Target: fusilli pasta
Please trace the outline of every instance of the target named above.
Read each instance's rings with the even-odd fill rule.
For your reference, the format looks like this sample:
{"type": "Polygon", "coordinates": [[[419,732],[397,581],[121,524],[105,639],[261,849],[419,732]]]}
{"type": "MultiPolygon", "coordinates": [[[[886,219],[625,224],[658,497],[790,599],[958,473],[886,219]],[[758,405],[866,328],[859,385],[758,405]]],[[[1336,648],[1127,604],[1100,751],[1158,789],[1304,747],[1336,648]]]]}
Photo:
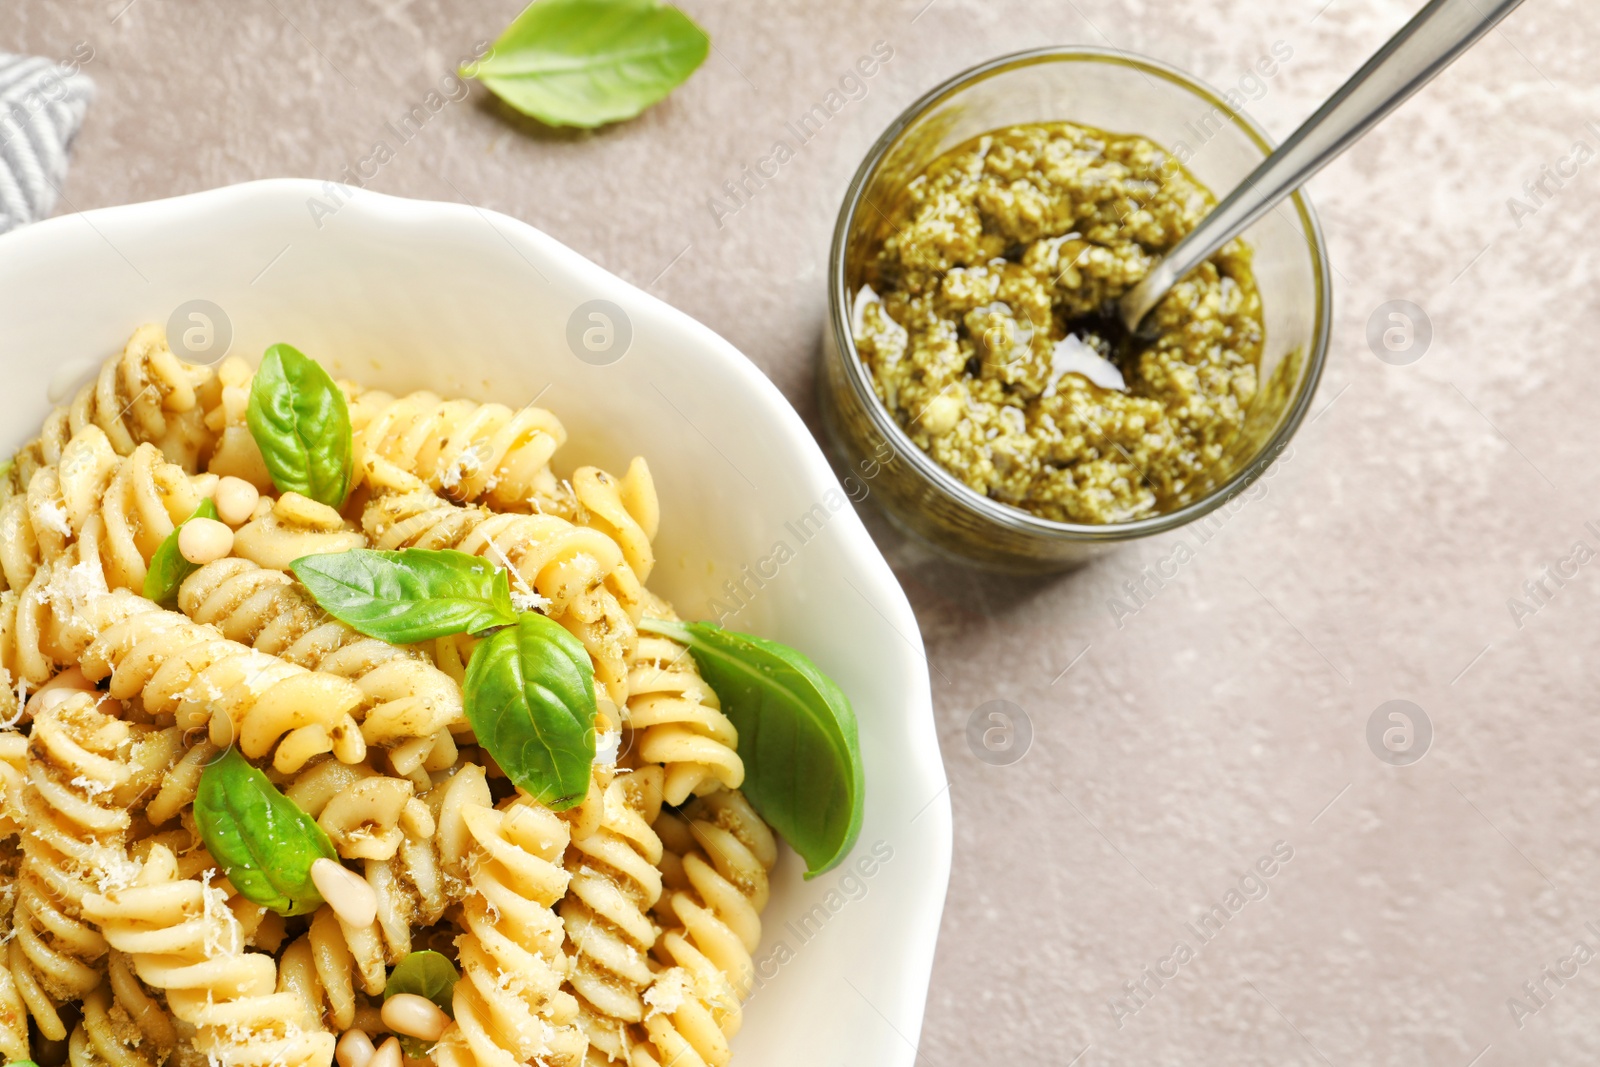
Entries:
{"type": "Polygon", "coordinates": [[[387,964],[397,963],[412,949],[412,927],[429,927],[440,920],[449,902],[435,838],[437,827],[435,809],[444,807],[453,778],[422,797],[415,796],[411,780],[383,776],[364,764],[349,766],[327,758],[309,766],[284,786],[286,794],[325,828],[342,858],[362,863],[364,877],[375,893],[378,906],[375,921],[365,928],[353,927],[325,905],[316,911],[304,940],[314,975],[307,975],[306,985],[315,1003],[326,1004],[335,1025],[344,1030],[354,1024],[357,991],[373,996],[383,992],[387,964]]]}
{"type": "Polygon", "coordinates": [[[147,713],[172,720],[185,729],[208,725],[212,742],[224,747],[236,742],[245,756],[258,760],[272,753],[274,766],[285,773],[298,769],[314,756],[331,750],[342,762],[355,763],[366,757],[366,745],[355,717],[369,704],[357,684],[339,676],[304,668],[224,638],[214,627],[199,624],[122,589],[94,596],[78,617],[87,623],[93,638],[81,654],[82,670],[91,681],[110,678],[110,692],[121,700],[139,696],[147,713]]]}
{"type": "Polygon", "coordinates": [[[655,824],[666,850],[661,872],[667,888],[656,908],[666,930],[656,944],[655,955],[666,967],[643,997],[650,1008],[643,1023],[655,1052],[654,1063],[689,1067],[726,1063],[729,1040],[741,1025],[741,1002],[749,993],[755,976],[752,955],[760,940],[760,916],[769,894],[767,873],[776,861],[776,844],[771,832],[737,791],[725,790],[694,801],[679,815],[664,812],[655,824]]]}
{"type": "MultiPolygon", "coordinates": [[[[210,368],[185,363],[170,351],[163,329],[153,324],[136,329],[120,356],[105,361],[95,379],[78,392],[66,412],[71,437],[92,425],[104,432],[118,455],[130,455],[141,442],[155,444],[168,459],[189,471],[196,471],[214,442],[205,424],[202,391],[214,379],[210,368]]],[[[61,439],[59,426],[46,432],[49,437],[61,439]]]]}
{"type": "Polygon", "coordinates": [[[648,590],[661,511],[648,464],[637,457],[620,477],[583,465],[559,479],[550,463],[567,432],[550,412],[415,393],[401,397],[338,382],[349,402],[356,486],[339,508],[277,489],[248,423],[254,372],[238,358],[212,369],[187,365],[146,325],[0,472],[0,998],[0,1056],[75,1067],[330,1067],[335,1055],[357,1067],[405,1020],[385,1009],[391,970],[421,948],[440,951],[460,970],[447,1017],[413,1025],[406,1063],[421,1055],[436,1067],[723,1067],[740,1015],[776,849],[771,834],[736,790],[745,778],[734,727],[683,645],[638,630],[642,617],[677,618],[648,590]],[[541,612],[577,636],[593,667],[595,749],[588,794],[559,815],[522,790],[502,739],[477,736],[466,716],[463,682],[483,629],[402,647],[364,634],[327,613],[288,570],[297,558],[367,547],[455,549],[506,568],[516,612],[541,612]],[[309,851],[313,884],[275,911],[255,898],[267,860],[231,855],[248,820],[201,779],[220,761],[272,794],[229,750],[247,760],[285,800],[311,817],[288,820],[309,851]],[[172,538],[150,593],[176,585],[177,612],[143,596],[155,553],[172,538]],[[178,530],[211,497],[223,522],[178,530]]]}
{"type": "Polygon", "coordinates": [[[482,507],[455,505],[424,488],[384,493],[384,484],[400,481],[374,467],[377,493],[366,508],[361,522],[377,548],[451,548],[504,564],[525,592],[547,602],[544,610],[581,640],[594,662],[596,677],[606,686],[612,701],[620,705],[627,697],[627,658],[638,637],[635,625],[643,589],[616,542],[599,530],[579,526],[557,516],[496,513],[482,507]]]}
{"type": "Polygon", "coordinates": [[[565,824],[545,807],[519,795],[498,808],[490,806],[486,783],[474,802],[462,803],[448,841],[441,839],[446,864],[463,870],[471,890],[461,907],[464,931],[456,943],[462,977],[454,991],[454,1021],[434,1051],[441,1067],[466,1067],[537,1063],[553,1067],[577,1067],[584,1058],[588,1041],[577,1025],[578,1006],[574,997],[560,988],[568,972],[563,926],[551,908],[565,893],[569,879],[560,862],[569,837],[565,824]]]}
{"type": "Polygon", "coordinates": [[[382,391],[360,391],[347,386],[358,452],[383,459],[420,478],[431,489],[459,502],[486,500],[492,507],[528,511],[539,497],[554,497],[558,488],[548,465],[552,454],[566,439],[566,430],[551,412],[529,405],[517,411],[496,403],[479,404],[468,400],[443,400],[429,392],[417,392],[397,399],[382,391]]]}
{"type": "Polygon", "coordinates": [[[85,997],[101,983],[107,943],[83,914],[85,896],[128,877],[127,842],[131,808],[176,754],[176,737],[129,724],[101,707],[99,695],[73,691],[65,698],[38,709],[31,727],[26,783],[21,794],[22,858],[9,954],[10,975],[42,1035],[56,1041],[68,1036],[58,1009],[62,1004],[85,997]]]}
{"type": "Polygon", "coordinates": [[[579,1022],[590,1042],[592,1054],[626,1063],[632,1041],[629,1029],[644,1020],[643,992],[654,978],[648,955],[659,933],[650,912],[661,895],[661,842],[651,826],[661,809],[661,768],[652,766],[618,774],[603,791],[603,819],[597,832],[572,840],[565,862],[572,881],[559,909],[573,958],[569,986],[580,1002],[579,1022]]]}
{"type": "MultiPolygon", "coordinates": [[[[328,615],[285,572],[258,566],[247,559],[232,557],[205,564],[180,586],[179,606],[193,621],[215,625],[225,637],[306,668],[354,680],[371,702],[360,727],[368,747],[405,748],[396,758],[396,771],[407,775],[428,760],[436,744],[449,749],[448,731],[466,726],[460,685],[420,654],[363,635],[328,615]]],[[[451,750],[440,766],[447,767],[455,760],[451,750]]]]}
{"type": "Polygon", "coordinates": [[[333,508],[289,491],[275,500],[263,497],[253,517],[235,533],[234,553],[267,568],[286,569],[294,560],[308,555],[339,552],[364,546],[365,538],[333,508]]]}
{"type": "Polygon", "coordinates": [[[329,1067],[336,1040],[297,991],[278,991],[278,968],[271,955],[246,950],[244,933],[228,907],[226,888],[199,877],[181,878],[174,853],[160,844],[151,850],[132,886],[84,897],[84,911],[103,930],[105,943],[129,954],[137,975],[150,987],[164,991],[174,1015],[194,1027],[193,1048],[221,1067],[329,1067]]]}
{"type": "MultiPolygon", "coordinates": [[[[718,696],[704,681],[694,660],[685,647],[663,636],[642,632],[630,660],[628,711],[628,723],[636,733],[640,758],[665,767],[664,797],[668,804],[680,804],[690,797],[724,788],[735,789],[743,782],[744,765],[737,753],[737,731],[721,711],[718,696]]],[[[657,601],[655,613],[670,615],[670,609],[657,601]]]]}

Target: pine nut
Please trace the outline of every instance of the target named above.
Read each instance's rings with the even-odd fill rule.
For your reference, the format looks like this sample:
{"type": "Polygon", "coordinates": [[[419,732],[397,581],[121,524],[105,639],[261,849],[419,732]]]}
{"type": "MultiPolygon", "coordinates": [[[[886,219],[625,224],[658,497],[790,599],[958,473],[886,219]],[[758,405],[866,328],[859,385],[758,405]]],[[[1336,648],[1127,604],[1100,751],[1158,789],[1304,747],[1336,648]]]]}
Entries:
{"type": "Polygon", "coordinates": [[[352,927],[363,928],[371,925],[375,921],[377,904],[376,895],[368,883],[336,861],[324,857],[315,860],[311,866],[312,881],[321,895],[340,919],[352,927]]]}
{"type": "Polygon", "coordinates": [[[368,1067],[374,1057],[375,1049],[370,1037],[362,1030],[353,1028],[343,1033],[336,1046],[336,1061],[340,1067],[368,1067]]]}
{"type": "Polygon", "coordinates": [[[260,493],[254,485],[238,477],[224,476],[218,483],[213,498],[220,520],[232,527],[237,527],[249,521],[260,498],[260,493]]]}
{"type": "Polygon", "coordinates": [[[28,716],[33,717],[80,692],[95,693],[95,687],[83,674],[80,667],[73,666],[59,673],[48,681],[29,697],[25,706],[28,716]]]}
{"type": "Polygon", "coordinates": [[[343,521],[338,511],[330,506],[291,491],[283,493],[273,505],[272,511],[275,517],[284,522],[326,532],[342,529],[343,521]]]}
{"type": "Polygon", "coordinates": [[[88,680],[79,666],[72,666],[60,672],[45,683],[37,690],[35,695],[46,692],[65,688],[74,691],[92,691],[96,688],[94,684],[88,680]]]}
{"type": "Polygon", "coordinates": [[[187,520],[180,529],[178,539],[179,552],[185,560],[196,565],[203,565],[226,557],[232,550],[234,536],[232,529],[220,521],[203,517],[187,520]]]}
{"type": "Polygon", "coordinates": [[[403,1067],[403,1055],[397,1038],[391,1036],[385,1040],[368,1062],[367,1067],[403,1067]]]}
{"type": "Polygon", "coordinates": [[[429,999],[415,994],[396,994],[386,998],[382,1010],[382,1018],[385,1025],[396,1033],[407,1035],[431,1044],[436,1042],[442,1037],[450,1022],[449,1016],[429,999]]]}

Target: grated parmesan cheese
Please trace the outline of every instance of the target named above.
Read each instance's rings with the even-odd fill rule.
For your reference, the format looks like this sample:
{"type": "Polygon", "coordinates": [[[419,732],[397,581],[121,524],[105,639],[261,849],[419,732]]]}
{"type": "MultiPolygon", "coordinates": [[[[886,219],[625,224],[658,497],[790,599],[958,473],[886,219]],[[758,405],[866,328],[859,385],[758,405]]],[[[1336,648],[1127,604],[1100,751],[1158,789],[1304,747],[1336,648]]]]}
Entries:
{"type": "Polygon", "coordinates": [[[643,1000],[650,1008],[648,1016],[660,1014],[669,1015],[680,1009],[692,996],[692,986],[687,971],[680,967],[674,967],[663,971],[643,994],[643,1000]]]}
{"type": "Polygon", "coordinates": [[[66,537],[71,538],[73,534],[64,505],[57,501],[46,501],[40,506],[37,516],[44,526],[66,537]]]}

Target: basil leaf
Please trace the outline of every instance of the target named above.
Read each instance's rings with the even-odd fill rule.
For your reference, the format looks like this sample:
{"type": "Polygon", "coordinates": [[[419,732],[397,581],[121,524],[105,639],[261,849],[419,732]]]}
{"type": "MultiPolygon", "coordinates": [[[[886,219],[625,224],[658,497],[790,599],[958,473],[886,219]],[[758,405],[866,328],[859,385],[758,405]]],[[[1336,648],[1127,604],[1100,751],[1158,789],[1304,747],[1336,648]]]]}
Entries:
{"type": "Polygon", "coordinates": [[[581,802],[586,794],[595,752],[595,701],[592,664],[582,644],[561,625],[539,614],[520,615],[515,626],[498,631],[476,647],[468,665],[463,687],[466,715],[478,740],[516,785],[554,810],[565,810],[581,802]]]}
{"type": "Polygon", "coordinates": [[[248,426],[279,492],[295,492],[335,508],[342,507],[352,482],[352,431],[345,398],[326,371],[315,361],[285,343],[269,346],[254,376],[246,412],[248,426]]]}
{"type": "Polygon", "coordinates": [[[250,900],[288,917],[308,913],[323,902],[310,877],[310,867],[317,858],[339,859],[330,840],[315,820],[275,787],[266,776],[232,748],[202,772],[193,808],[201,838],[236,890],[250,900]]]}
{"type": "Polygon", "coordinates": [[[747,772],[742,791],[760,813],[808,863],[807,879],[833,868],[849,853],[859,835],[863,817],[864,780],[856,717],[844,692],[801,653],[774,641],[724,630],[712,623],[685,623],[645,618],[638,628],[666,636],[687,646],[739,734],[738,751],[747,772]]]}
{"type": "Polygon", "coordinates": [[[507,573],[495,564],[460,551],[409,549],[394,551],[357,549],[303,557],[290,564],[294,573],[323,609],[363,634],[395,644],[407,644],[460,633],[476,634],[493,627],[516,623],[507,573]]]}
{"type": "Polygon", "coordinates": [[[453,991],[460,976],[456,968],[446,956],[432,949],[409,952],[390,973],[384,991],[385,998],[403,993],[415,994],[427,998],[453,1018],[453,991]]]}
{"type": "Polygon", "coordinates": [[[512,22],[481,61],[462,69],[462,75],[477,78],[512,107],[551,126],[593,127],[634,117],[687,79],[707,56],[710,42],[706,33],[678,8],[651,0],[535,0],[512,22]]]}
{"type": "Polygon", "coordinates": [[[192,515],[177,526],[163,541],[152,556],[143,587],[144,597],[164,607],[175,608],[180,587],[183,581],[199,569],[199,565],[191,563],[182,556],[178,544],[179,535],[184,525],[196,518],[218,519],[218,515],[213,498],[207,498],[201,502],[192,515]]]}

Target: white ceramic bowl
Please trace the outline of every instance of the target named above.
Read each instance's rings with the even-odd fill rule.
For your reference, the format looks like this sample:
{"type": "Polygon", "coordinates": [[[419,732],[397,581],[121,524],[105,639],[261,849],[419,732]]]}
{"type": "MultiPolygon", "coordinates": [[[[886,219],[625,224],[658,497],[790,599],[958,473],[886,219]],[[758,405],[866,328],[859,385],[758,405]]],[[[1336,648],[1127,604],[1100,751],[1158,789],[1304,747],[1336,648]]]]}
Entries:
{"type": "Polygon", "coordinates": [[[727,582],[744,583],[746,605],[726,624],[785,642],[808,653],[849,694],[860,720],[867,807],[861,839],[848,865],[808,883],[797,855],[783,850],[758,952],[758,986],[734,1045],[736,1065],[771,1067],[858,1063],[884,1067],[913,1063],[951,859],[951,816],[931,710],[927,665],[913,612],[806,428],[776,388],[730,344],[708,329],[518,220],[466,206],[330,190],[319,182],[276,180],[51,219],[0,238],[0,361],[7,383],[0,400],[7,451],[35,434],[52,401],[66,397],[143,322],[164,322],[189,301],[209,301],[225,314],[234,352],[256,359],[269,343],[291,342],[335,372],[395,391],[423,388],[518,406],[538,397],[571,431],[557,469],[592,463],[620,472],[635,453],[648,457],[663,505],[654,587],[690,618],[715,617],[727,582]],[[593,299],[612,302],[633,336],[624,355],[612,362],[582,346],[605,348],[607,322],[577,315],[578,359],[567,339],[576,310],[593,299]]]}

